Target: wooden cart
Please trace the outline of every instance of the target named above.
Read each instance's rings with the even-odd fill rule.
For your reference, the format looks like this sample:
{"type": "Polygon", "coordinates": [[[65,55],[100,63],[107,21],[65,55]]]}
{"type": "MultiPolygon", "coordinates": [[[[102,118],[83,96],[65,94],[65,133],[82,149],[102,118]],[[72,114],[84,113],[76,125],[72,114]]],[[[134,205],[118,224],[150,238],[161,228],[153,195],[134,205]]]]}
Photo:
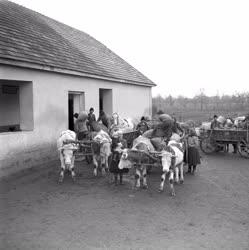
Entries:
{"type": "Polygon", "coordinates": [[[76,143],[78,146],[79,147],[76,153],[75,152],[76,159],[83,156],[86,161],[88,164],[92,163],[93,155],[93,150],[92,146],[93,140],[88,139],[84,139],[82,140],[77,140],[76,143]]]}
{"type": "Polygon", "coordinates": [[[207,154],[220,151],[220,150],[225,148],[228,144],[233,144],[237,146],[238,151],[242,157],[249,158],[249,132],[248,128],[246,129],[238,129],[232,128],[234,129],[209,129],[201,130],[200,137],[200,147],[203,152],[207,154]]]}

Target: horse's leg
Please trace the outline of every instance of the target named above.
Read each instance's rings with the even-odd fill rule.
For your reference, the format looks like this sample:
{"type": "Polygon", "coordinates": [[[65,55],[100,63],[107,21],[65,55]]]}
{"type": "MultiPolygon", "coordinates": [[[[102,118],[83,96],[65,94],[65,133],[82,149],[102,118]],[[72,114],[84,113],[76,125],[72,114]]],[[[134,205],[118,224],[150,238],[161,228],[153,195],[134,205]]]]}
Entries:
{"type": "Polygon", "coordinates": [[[179,165],[180,173],[180,183],[183,184],[184,180],[184,173],[183,166],[183,162],[179,165]]]}
{"type": "Polygon", "coordinates": [[[93,158],[94,170],[93,172],[94,176],[97,176],[97,172],[98,164],[96,157],[96,155],[93,155],[93,158]]]}
{"type": "Polygon", "coordinates": [[[135,186],[136,188],[140,188],[140,180],[141,176],[140,171],[140,166],[139,165],[135,165],[135,186]]]}
{"type": "Polygon", "coordinates": [[[165,179],[166,177],[167,171],[163,171],[162,175],[161,176],[161,181],[159,189],[160,192],[162,192],[164,188],[165,179]]]}
{"type": "Polygon", "coordinates": [[[73,156],[72,159],[71,168],[70,166],[71,176],[74,182],[76,179],[76,175],[74,171],[74,166],[75,156],[73,156]]]}
{"type": "Polygon", "coordinates": [[[63,182],[64,178],[65,166],[64,162],[64,158],[61,152],[60,153],[60,157],[61,165],[61,169],[59,177],[59,180],[58,180],[60,183],[63,182]]]}
{"type": "Polygon", "coordinates": [[[106,174],[106,157],[102,156],[100,156],[101,166],[102,176],[105,176],[106,174]]]}
{"type": "Polygon", "coordinates": [[[59,181],[60,183],[63,182],[64,178],[64,175],[65,169],[61,168],[61,169],[59,177],[59,181]]]}
{"type": "Polygon", "coordinates": [[[142,166],[142,170],[143,182],[143,188],[147,189],[148,188],[147,181],[147,170],[146,166],[142,166]]]}
{"type": "Polygon", "coordinates": [[[175,181],[178,185],[179,181],[179,169],[177,165],[175,168],[175,181]]]}
{"type": "Polygon", "coordinates": [[[171,193],[172,196],[175,196],[174,181],[174,171],[170,170],[169,180],[171,193]]]}

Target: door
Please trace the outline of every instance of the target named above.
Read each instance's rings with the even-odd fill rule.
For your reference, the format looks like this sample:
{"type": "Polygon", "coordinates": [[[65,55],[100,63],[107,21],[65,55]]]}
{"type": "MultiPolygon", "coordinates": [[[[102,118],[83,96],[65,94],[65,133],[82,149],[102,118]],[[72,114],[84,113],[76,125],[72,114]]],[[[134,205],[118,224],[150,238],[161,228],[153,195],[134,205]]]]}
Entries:
{"type": "Polygon", "coordinates": [[[99,110],[103,110],[107,115],[111,116],[113,112],[113,108],[112,93],[112,89],[99,89],[99,110]]]}
{"type": "Polygon", "coordinates": [[[74,131],[74,118],[73,116],[74,112],[74,108],[73,95],[71,94],[69,94],[68,99],[68,129],[74,131]]]}
{"type": "Polygon", "coordinates": [[[84,111],[85,109],[85,97],[84,92],[71,92],[71,90],[68,94],[68,129],[74,131],[74,124],[75,120],[74,115],[76,113],[80,113],[80,111],[84,111]]]}

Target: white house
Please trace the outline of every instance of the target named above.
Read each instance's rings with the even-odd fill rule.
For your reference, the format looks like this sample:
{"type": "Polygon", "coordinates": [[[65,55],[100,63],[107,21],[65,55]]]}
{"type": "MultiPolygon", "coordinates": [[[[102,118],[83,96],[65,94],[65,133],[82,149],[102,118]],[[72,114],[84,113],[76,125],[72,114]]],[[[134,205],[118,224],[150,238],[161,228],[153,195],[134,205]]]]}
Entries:
{"type": "Polygon", "coordinates": [[[152,111],[152,104],[151,89],[155,84],[105,46],[87,34],[33,11],[6,0],[1,0],[0,5],[0,176],[33,166],[45,164],[57,157],[55,141],[61,131],[67,129],[72,129],[73,119],[73,113],[93,107],[97,116],[101,108],[109,115],[116,111],[123,117],[140,117],[144,115],[150,116],[152,111]]]}

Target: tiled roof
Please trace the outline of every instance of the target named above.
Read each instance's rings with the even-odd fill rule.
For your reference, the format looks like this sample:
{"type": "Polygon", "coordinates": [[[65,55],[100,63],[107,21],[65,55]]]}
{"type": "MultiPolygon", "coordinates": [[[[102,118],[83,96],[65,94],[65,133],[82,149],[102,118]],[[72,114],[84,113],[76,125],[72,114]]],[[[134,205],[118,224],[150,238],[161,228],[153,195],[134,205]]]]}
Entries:
{"type": "Polygon", "coordinates": [[[144,84],[152,87],[154,83],[105,46],[95,39],[87,34],[36,12],[6,0],[0,0],[0,58],[37,65],[54,67],[74,72],[79,72],[100,78],[110,78],[119,81],[137,84],[144,84]]]}

